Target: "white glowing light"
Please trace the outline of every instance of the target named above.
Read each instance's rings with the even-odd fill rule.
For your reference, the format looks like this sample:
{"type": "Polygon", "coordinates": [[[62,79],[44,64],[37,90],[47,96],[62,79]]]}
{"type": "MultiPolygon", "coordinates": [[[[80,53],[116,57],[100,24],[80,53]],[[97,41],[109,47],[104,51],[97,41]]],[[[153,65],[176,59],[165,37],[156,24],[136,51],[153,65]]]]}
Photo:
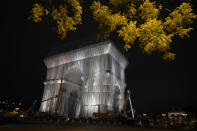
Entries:
{"type": "Polygon", "coordinates": [[[107,72],[107,77],[111,76],[110,75],[110,72],[107,72]]]}
{"type": "Polygon", "coordinates": [[[21,109],[19,108],[15,108],[16,111],[19,111],[21,109]]]}
{"type": "Polygon", "coordinates": [[[96,86],[96,81],[94,81],[93,84],[93,86],[96,86]]]}
{"type": "Polygon", "coordinates": [[[81,79],[83,82],[85,78],[82,76],[81,75],[81,79]]]}
{"type": "Polygon", "coordinates": [[[22,114],[18,117],[23,118],[25,116],[22,114]]]}

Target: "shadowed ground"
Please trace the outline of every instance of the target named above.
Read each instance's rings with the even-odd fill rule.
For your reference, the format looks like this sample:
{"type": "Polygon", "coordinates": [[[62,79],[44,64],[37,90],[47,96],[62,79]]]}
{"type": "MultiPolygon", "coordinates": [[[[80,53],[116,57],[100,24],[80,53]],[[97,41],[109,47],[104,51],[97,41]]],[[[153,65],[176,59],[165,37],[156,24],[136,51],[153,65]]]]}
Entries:
{"type": "Polygon", "coordinates": [[[3,125],[5,126],[0,126],[0,131],[195,131],[195,129],[189,129],[183,128],[171,129],[147,128],[128,127],[121,127],[114,126],[113,128],[113,125],[109,126],[92,125],[88,125],[78,126],[75,127],[75,125],[71,126],[70,124],[70,126],[52,125],[3,125]]]}

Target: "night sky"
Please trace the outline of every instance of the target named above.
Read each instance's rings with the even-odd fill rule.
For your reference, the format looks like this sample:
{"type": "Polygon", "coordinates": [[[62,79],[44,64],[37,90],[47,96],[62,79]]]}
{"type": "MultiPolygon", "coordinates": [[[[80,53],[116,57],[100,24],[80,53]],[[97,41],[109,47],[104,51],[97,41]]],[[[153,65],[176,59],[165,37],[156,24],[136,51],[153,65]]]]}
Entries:
{"type": "MultiPolygon", "coordinates": [[[[67,38],[63,41],[59,39],[55,32],[55,28],[50,21],[45,20],[41,23],[34,23],[27,19],[30,14],[31,8],[33,4],[33,0],[21,0],[19,1],[12,1],[1,3],[2,8],[1,9],[1,31],[3,35],[1,35],[1,59],[0,98],[15,99],[23,101],[27,107],[31,105],[34,99],[41,100],[44,87],[43,82],[45,80],[46,68],[43,62],[43,60],[51,48],[62,45],[75,40],[86,38],[89,36],[95,36],[98,31],[98,27],[91,17],[91,14],[86,2],[82,4],[85,6],[84,13],[83,24],[79,26],[79,30],[73,32],[69,32],[67,38]]],[[[197,38],[197,21],[195,21],[194,27],[194,31],[190,33],[190,39],[175,39],[173,49],[176,53],[176,59],[172,62],[168,62],[161,59],[161,56],[156,53],[149,55],[143,55],[138,47],[131,48],[128,52],[120,51],[127,57],[129,64],[126,70],[126,78],[127,88],[130,88],[132,92],[132,100],[134,108],[139,112],[158,112],[167,111],[174,107],[175,108],[197,105],[197,90],[196,81],[193,76],[195,68],[194,63],[195,58],[194,55],[194,44],[196,44],[197,38]]],[[[197,15],[197,4],[196,0],[193,0],[193,9],[197,15]]],[[[169,2],[172,6],[173,0],[169,0],[169,2]]],[[[116,45],[119,47],[120,43],[116,45]]],[[[115,41],[119,42],[120,40],[115,41]]]]}

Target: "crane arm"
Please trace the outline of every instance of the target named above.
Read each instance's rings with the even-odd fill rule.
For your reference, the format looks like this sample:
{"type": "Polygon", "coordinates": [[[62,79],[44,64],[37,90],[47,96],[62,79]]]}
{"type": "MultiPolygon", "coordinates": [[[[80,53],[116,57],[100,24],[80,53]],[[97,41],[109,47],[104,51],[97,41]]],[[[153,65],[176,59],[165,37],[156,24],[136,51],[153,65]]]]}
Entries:
{"type": "Polygon", "coordinates": [[[41,101],[41,103],[52,99],[57,98],[58,95],[56,95],[56,96],[45,100],[41,101]]]}
{"type": "Polygon", "coordinates": [[[130,96],[130,92],[128,89],[127,94],[127,95],[123,105],[123,110],[125,118],[126,117],[128,117],[127,113],[126,109],[127,110],[128,103],[129,104],[130,104],[132,115],[133,119],[134,117],[134,115],[131,101],[130,96]]]}
{"type": "Polygon", "coordinates": [[[59,113],[59,107],[61,96],[63,89],[63,78],[61,78],[60,88],[59,89],[57,97],[58,97],[55,109],[55,111],[54,111],[56,115],[59,113]]]}

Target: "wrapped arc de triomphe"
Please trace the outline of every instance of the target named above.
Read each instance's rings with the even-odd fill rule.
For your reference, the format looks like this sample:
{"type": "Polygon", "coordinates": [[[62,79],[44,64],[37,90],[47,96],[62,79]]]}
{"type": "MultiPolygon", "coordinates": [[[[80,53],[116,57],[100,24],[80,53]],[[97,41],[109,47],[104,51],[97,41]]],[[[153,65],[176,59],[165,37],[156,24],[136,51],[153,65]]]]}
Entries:
{"type": "Polygon", "coordinates": [[[105,113],[109,112],[120,113],[123,107],[124,99],[124,94],[126,85],[125,82],[125,69],[128,63],[126,59],[118,50],[114,45],[112,41],[108,41],[102,42],[88,46],[77,49],[59,53],[45,58],[44,62],[47,67],[47,71],[46,80],[44,83],[44,91],[41,105],[40,112],[53,113],[56,107],[57,97],[53,99],[49,99],[58,95],[58,90],[59,92],[61,82],[62,82],[63,92],[62,91],[60,102],[58,106],[60,115],[65,116],[72,118],[85,117],[83,118],[92,117],[92,113],[105,113]]]}

